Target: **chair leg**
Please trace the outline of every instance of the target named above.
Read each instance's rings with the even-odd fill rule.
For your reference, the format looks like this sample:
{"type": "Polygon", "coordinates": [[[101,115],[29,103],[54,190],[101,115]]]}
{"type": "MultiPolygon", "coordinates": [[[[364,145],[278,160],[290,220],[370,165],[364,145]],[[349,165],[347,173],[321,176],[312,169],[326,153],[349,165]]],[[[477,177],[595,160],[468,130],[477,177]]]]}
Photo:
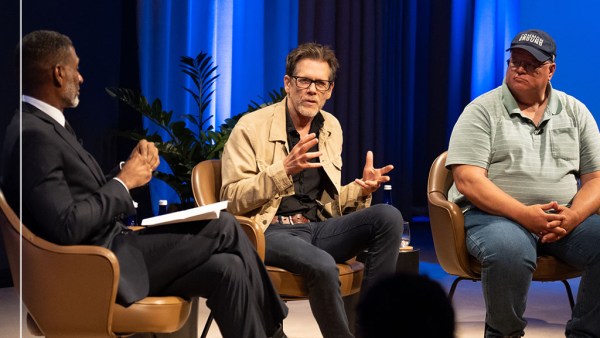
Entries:
{"type": "Polygon", "coordinates": [[[469,280],[469,278],[459,277],[457,277],[453,282],[450,289],[448,296],[449,300],[452,301],[456,288],[459,282],[463,280],[469,280]]]}
{"type": "Polygon", "coordinates": [[[206,338],[213,320],[214,318],[212,312],[210,312],[206,322],[202,333],[200,337],[201,338],[206,338]]]}
{"type": "Polygon", "coordinates": [[[571,310],[573,309],[575,304],[573,294],[570,285],[567,280],[561,280],[561,281],[564,285],[566,289],[567,294],[571,308],[571,310]]]}

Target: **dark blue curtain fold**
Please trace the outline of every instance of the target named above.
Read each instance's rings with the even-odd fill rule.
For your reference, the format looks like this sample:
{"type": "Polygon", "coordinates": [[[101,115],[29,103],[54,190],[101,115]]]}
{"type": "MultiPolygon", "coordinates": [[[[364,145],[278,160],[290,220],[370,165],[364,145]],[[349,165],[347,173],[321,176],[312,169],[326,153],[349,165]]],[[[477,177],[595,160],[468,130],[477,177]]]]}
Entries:
{"type": "MultiPolygon", "coordinates": [[[[503,61],[506,38],[514,32],[517,0],[497,0],[487,1],[465,0],[444,1],[424,0],[305,0],[299,2],[298,43],[313,41],[333,46],[341,63],[332,99],[324,107],[339,119],[344,131],[343,168],[343,184],[361,176],[366,152],[374,150],[376,167],[391,163],[396,167],[391,174],[395,204],[407,218],[427,214],[426,189],[428,172],[433,159],[447,148],[448,139],[453,126],[461,111],[471,98],[500,84],[503,74],[503,61]],[[472,59],[479,61],[471,66],[472,59]]],[[[374,196],[376,202],[381,201],[381,191],[374,196]]]]}
{"type": "MultiPolygon", "coordinates": [[[[386,1],[356,0],[350,1],[320,0],[307,0],[299,2],[299,42],[316,41],[333,47],[341,63],[332,98],[325,108],[339,118],[344,131],[343,168],[343,184],[362,175],[366,152],[370,150],[374,151],[376,167],[392,163],[396,169],[391,173],[395,205],[408,217],[425,213],[425,191],[423,180],[428,170],[428,148],[435,147],[429,139],[430,93],[435,88],[429,80],[434,75],[428,66],[437,58],[430,56],[432,40],[440,37],[432,36],[431,21],[432,5],[430,1],[386,1]]],[[[380,202],[380,191],[375,197],[375,202],[380,202]]],[[[445,52],[436,49],[436,53],[445,52]]]]}
{"type": "MultiPolygon", "coordinates": [[[[203,118],[212,117],[210,124],[218,129],[225,119],[246,111],[251,101],[262,103],[264,98],[269,98],[268,93],[283,86],[283,78],[285,71],[285,56],[297,43],[297,0],[280,1],[276,0],[176,0],[137,0],[138,38],[140,49],[140,86],[144,94],[151,100],[160,98],[166,110],[173,110],[175,118],[184,114],[197,114],[192,98],[182,87],[192,87],[191,80],[180,71],[179,60],[183,55],[194,57],[202,50],[210,55],[219,75],[214,85],[212,100],[203,118]]],[[[174,191],[162,181],[154,180],[149,183],[155,212],[159,199],[166,199],[171,203],[179,203],[178,198],[174,191]]],[[[161,171],[169,172],[168,165],[163,161],[159,167],[161,171]]],[[[152,130],[157,128],[148,121],[144,121],[144,126],[152,130]]]]}
{"type": "MultiPolygon", "coordinates": [[[[429,168],[434,158],[447,148],[447,142],[453,126],[464,106],[474,97],[500,84],[504,70],[505,47],[518,26],[518,0],[460,0],[446,1],[424,0],[308,0],[296,1],[263,0],[245,1],[241,0],[219,1],[184,0],[173,2],[162,0],[138,0],[138,16],[141,88],[151,97],[161,97],[168,106],[178,112],[189,110],[189,100],[181,90],[182,76],[176,67],[178,56],[193,55],[202,49],[213,53],[221,75],[217,83],[212,113],[220,121],[243,110],[248,101],[282,85],[285,55],[298,43],[313,41],[333,46],[341,63],[332,98],[324,108],[337,116],[344,130],[343,184],[361,176],[367,150],[374,150],[376,167],[392,163],[396,169],[391,173],[395,203],[408,218],[427,214],[426,187],[429,168]]],[[[164,198],[169,190],[155,181],[151,186],[153,199],[164,198]]],[[[374,196],[375,202],[381,201],[381,191],[374,196]]]]}

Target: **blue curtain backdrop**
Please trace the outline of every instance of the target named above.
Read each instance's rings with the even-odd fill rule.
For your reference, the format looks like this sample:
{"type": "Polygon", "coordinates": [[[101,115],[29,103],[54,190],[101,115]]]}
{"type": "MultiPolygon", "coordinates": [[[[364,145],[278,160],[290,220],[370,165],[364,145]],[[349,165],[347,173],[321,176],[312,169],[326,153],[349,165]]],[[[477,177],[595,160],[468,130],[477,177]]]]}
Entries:
{"type": "Polygon", "coordinates": [[[418,66],[421,61],[417,33],[421,24],[428,21],[427,15],[419,11],[420,1],[363,1],[305,0],[300,2],[299,42],[315,41],[332,46],[335,50],[341,64],[332,98],[324,108],[339,118],[344,132],[343,168],[342,183],[346,183],[362,175],[366,152],[371,149],[374,153],[375,165],[380,166],[390,163],[395,166],[392,176],[394,203],[406,214],[411,212],[413,192],[412,180],[414,173],[413,159],[415,146],[415,131],[424,115],[419,116],[414,113],[420,97],[414,94],[419,91],[416,73],[427,68],[418,66]]]}
{"type": "MultiPolygon", "coordinates": [[[[516,33],[518,4],[516,0],[479,1],[469,0],[455,0],[450,2],[429,0],[346,0],[305,0],[300,2],[299,42],[316,41],[333,46],[342,64],[332,99],[325,108],[338,117],[344,130],[344,183],[362,174],[366,150],[374,150],[376,165],[392,164],[396,167],[392,173],[393,195],[395,203],[407,217],[427,214],[425,189],[429,167],[435,157],[445,150],[452,127],[463,108],[472,98],[499,85],[503,78],[506,42],[516,33]]],[[[381,196],[375,196],[377,202],[381,196]]]]}
{"type": "Polygon", "coordinates": [[[600,24],[598,24],[598,15],[600,4],[597,0],[581,0],[574,2],[555,0],[528,0],[521,2],[519,11],[521,15],[519,20],[521,29],[538,28],[546,31],[553,37],[557,45],[557,69],[552,81],[554,88],[564,91],[585,103],[594,116],[596,121],[600,123],[600,100],[597,83],[600,76],[600,67],[595,66],[595,57],[600,51],[600,45],[596,42],[600,32],[600,24]]]}
{"type": "MultiPolygon", "coordinates": [[[[446,149],[449,136],[458,115],[471,99],[501,84],[504,74],[507,44],[518,29],[519,0],[454,0],[450,2],[430,0],[316,0],[288,1],[266,0],[192,1],[140,0],[138,4],[141,74],[141,88],[149,98],[160,97],[167,108],[183,113],[194,106],[180,87],[188,85],[178,68],[178,60],[181,55],[195,56],[200,50],[209,52],[215,59],[220,77],[217,83],[212,112],[217,126],[227,117],[245,110],[249,102],[282,85],[285,55],[299,43],[313,41],[330,45],[335,49],[341,64],[333,96],[324,108],[338,117],[345,132],[343,184],[361,176],[366,150],[374,150],[376,166],[392,163],[396,169],[391,173],[395,203],[407,217],[426,215],[425,187],[430,164],[437,155],[446,149]]],[[[152,199],[165,198],[175,201],[177,197],[160,182],[152,182],[152,199]]]]}
{"type": "MultiPolygon", "coordinates": [[[[210,112],[214,117],[210,125],[219,126],[228,117],[245,111],[251,100],[258,102],[267,97],[267,93],[282,86],[285,69],[285,57],[290,50],[297,45],[297,1],[259,0],[248,1],[240,0],[139,0],[138,5],[138,22],[140,57],[140,78],[142,91],[149,99],[160,98],[165,109],[175,111],[174,115],[190,113],[195,107],[191,97],[181,88],[193,85],[179,69],[179,56],[196,56],[201,50],[211,55],[220,75],[216,82],[210,112]]],[[[152,180],[150,190],[155,214],[158,199],[166,199],[173,203],[178,201],[177,195],[162,181],[152,180]]],[[[150,122],[144,120],[144,127],[155,128],[150,122]]],[[[166,164],[161,164],[160,170],[168,171],[166,164]]]]}
{"type": "Polygon", "coordinates": [[[506,70],[505,60],[509,58],[509,53],[504,50],[510,45],[511,39],[519,32],[519,0],[452,0],[452,7],[449,64],[450,75],[448,86],[449,97],[446,136],[448,140],[454,124],[463,109],[468,102],[480,95],[496,87],[502,83],[506,70]]]}

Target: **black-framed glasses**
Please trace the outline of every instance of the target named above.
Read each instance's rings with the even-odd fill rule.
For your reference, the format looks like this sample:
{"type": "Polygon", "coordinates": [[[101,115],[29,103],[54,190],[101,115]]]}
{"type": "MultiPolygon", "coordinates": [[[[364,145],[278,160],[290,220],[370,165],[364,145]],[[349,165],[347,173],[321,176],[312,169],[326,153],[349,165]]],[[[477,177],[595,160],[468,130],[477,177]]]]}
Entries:
{"type": "Polygon", "coordinates": [[[535,71],[541,67],[547,64],[548,64],[548,62],[538,63],[533,63],[522,61],[514,60],[511,58],[507,60],[507,66],[513,69],[518,69],[519,67],[523,67],[527,73],[531,73],[535,71]]]}
{"type": "Polygon", "coordinates": [[[322,80],[313,80],[305,77],[293,76],[289,76],[294,79],[296,83],[296,86],[300,89],[305,89],[309,88],[314,82],[316,90],[323,92],[326,91],[330,89],[333,82],[334,81],[322,80]]]}

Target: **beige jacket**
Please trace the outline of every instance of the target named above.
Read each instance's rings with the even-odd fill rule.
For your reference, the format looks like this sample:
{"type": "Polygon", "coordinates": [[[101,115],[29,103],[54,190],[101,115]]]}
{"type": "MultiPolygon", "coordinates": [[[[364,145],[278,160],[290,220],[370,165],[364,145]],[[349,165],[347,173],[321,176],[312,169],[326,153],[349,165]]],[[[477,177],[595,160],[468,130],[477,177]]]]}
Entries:
{"type": "MultiPolygon", "coordinates": [[[[242,117],[235,126],[225,146],[222,158],[222,186],[220,194],[221,200],[231,200],[228,209],[233,214],[253,217],[264,231],[270,224],[277,211],[283,197],[295,194],[292,178],[285,173],[283,161],[289,152],[289,147],[287,142],[286,125],[285,99],[280,102],[248,114],[242,117]]],[[[343,139],[341,127],[336,117],[324,111],[320,111],[324,118],[324,123],[319,135],[319,149],[322,153],[320,161],[327,176],[335,186],[335,191],[331,194],[325,191],[318,202],[323,208],[320,218],[339,216],[370,205],[371,196],[361,197],[361,187],[353,182],[344,186],[340,185],[341,178],[342,160],[341,156],[343,139]]]]}

